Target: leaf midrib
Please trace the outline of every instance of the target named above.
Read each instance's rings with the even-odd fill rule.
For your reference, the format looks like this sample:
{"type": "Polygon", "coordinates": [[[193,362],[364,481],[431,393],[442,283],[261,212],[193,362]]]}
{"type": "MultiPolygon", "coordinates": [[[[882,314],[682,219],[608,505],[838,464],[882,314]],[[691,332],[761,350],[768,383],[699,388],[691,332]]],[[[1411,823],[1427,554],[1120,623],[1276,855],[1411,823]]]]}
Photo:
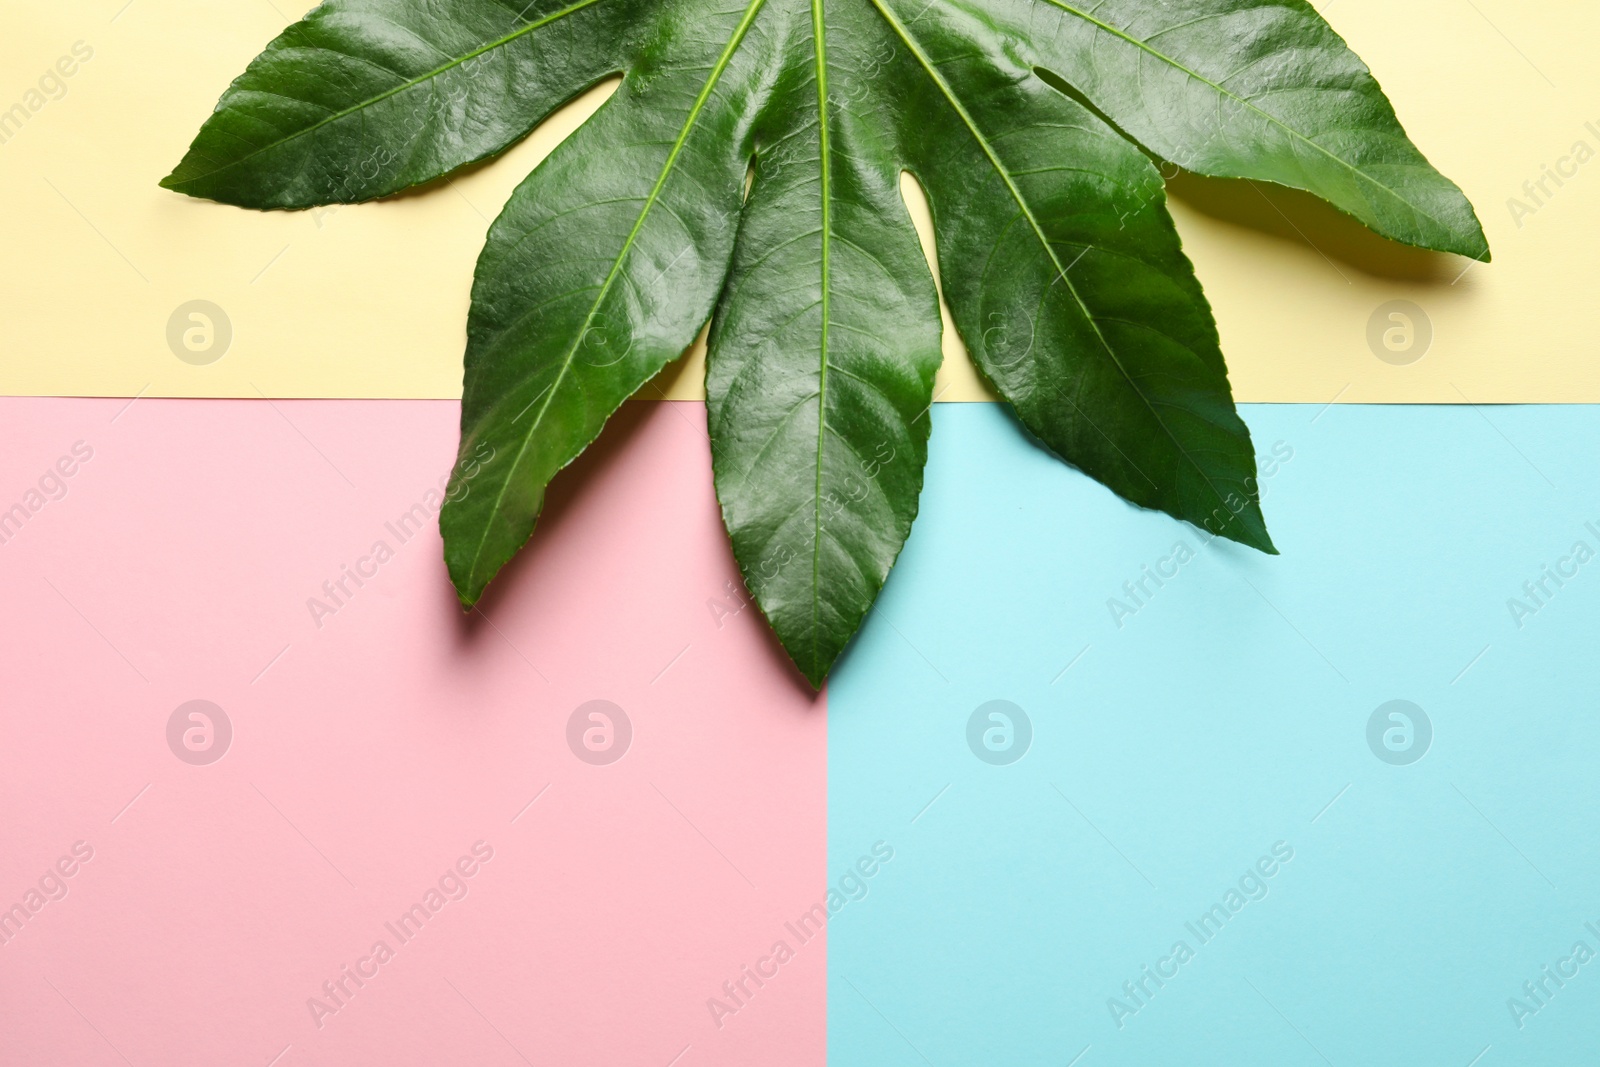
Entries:
{"type": "MultiPolygon", "coordinates": [[[[269,151],[433,79],[467,62],[512,42],[527,34],[596,3],[601,0],[579,0],[567,7],[526,25],[502,37],[485,44],[475,50],[390,89],[331,114],[315,123],[263,145],[221,166],[184,180],[190,182],[217,175],[246,162],[263,152],[269,151]]],[[[287,97],[301,103],[308,102],[287,97]]],[[[258,90],[244,89],[252,93],[258,90]]]]}
{"type": "Polygon", "coordinates": [[[1390,186],[1344,159],[1276,116],[1149,44],[1116,27],[1104,22],[1062,0],[1045,0],[1050,4],[1132,45],[1149,55],[1213,89],[1219,94],[1260,116],[1298,141],[1312,148],[1355,176],[1379,188],[1410,209],[1448,232],[1453,228],[1390,186]]]}
{"type": "Polygon", "coordinates": [[[821,503],[822,499],[826,434],[828,352],[830,316],[831,186],[830,146],[827,105],[827,69],[824,14],[821,0],[812,0],[812,12],[819,126],[819,147],[821,214],[820,278],[821,292],[821,328],[819,348],[818,432],[814,500],[811,648],[813,674],[818,666],[821,592],[820,569],[822,527],[821,503]]]}
{"type": "MultiPolygon", "coordinates": [[[[545,399],[523,436],[507,475],[501,482],[474,551],[469,572],[472,585],[477,583],[485,546],[494,519],[500,514],[506,493],[558,391],[573,364],[576,352],[620,272],[621,268],[672,171],[686,142],[707,102],[765,0],[751,0],[693,104],[660,172],[625,241],[564,357],[555,379],[544,394],[545,399]]],[[[590,4],[598,0],[583,0],[590,4]]]]}
{"type": "MultiPolygon", "coordinates": [[[[1130,390],[1137,396],[1186,462],[1197,472],[1219,502],[1226,503],[1226,499],[1212,480],[1208,472],[1193,458],[1131,375],[1102,331],[1095,317],[1081,297],[1034,214],[1003,163],[995,153],[970,114],[939,73],[930,59],[882,0],[870,0],[912,53],[958,115],[1004,183],[1054,267],[1058,276],[1082,313],[1103,349],[1126,381],[1130,390]]],[[[1230,521],[1238,521],[1237,515],[1230,515],[1230,521]]]]}

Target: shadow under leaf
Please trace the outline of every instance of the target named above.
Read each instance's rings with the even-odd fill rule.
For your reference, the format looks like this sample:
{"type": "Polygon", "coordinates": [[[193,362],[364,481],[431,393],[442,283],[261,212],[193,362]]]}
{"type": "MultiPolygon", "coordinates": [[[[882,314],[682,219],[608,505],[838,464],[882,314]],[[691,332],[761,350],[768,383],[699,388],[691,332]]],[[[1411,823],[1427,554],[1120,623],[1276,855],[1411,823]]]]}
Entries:
{"type": "MultiPolygon", "coordinates": [[[[1404,245],[1379,236],[1351,217],[1309,193],[1268,182],[1245,179],[1214,178],[1180,170],[1166,181],[1169,198],[1205,216],[1311,248],[1328,259],[1375,277],[1424,284],[1449,285],[1462,269],[1456,256],[1404,245]]],[[[1176,168],[1166,163],[1163,171],[1170,176],[1176,168]]]]}

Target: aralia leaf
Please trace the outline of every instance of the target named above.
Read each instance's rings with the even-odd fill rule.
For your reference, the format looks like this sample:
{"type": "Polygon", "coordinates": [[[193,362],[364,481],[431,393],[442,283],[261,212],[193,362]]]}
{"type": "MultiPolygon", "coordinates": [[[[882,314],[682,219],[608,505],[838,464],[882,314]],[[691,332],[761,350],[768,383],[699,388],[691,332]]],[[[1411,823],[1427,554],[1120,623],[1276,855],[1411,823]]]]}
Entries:
{"type": "Polygon", "coordinates": [[[909,59],[905,90],[925,113],[946,112],[949,135],[925,147],[917,166],[933,205],[946,293],[957,324],[977,364],[1032,432],[1059,455],[1134,503],[1167,511],[1212,532],[1273,553],[1254,489],[1255,465],[1248,430],[1234,410],[1214,322],[1164,207],[1164,184],[1146,157],[1087,110],[1010,61],[999,47],[979,51],[947,22],[910,25],[875,1],[898,31],[909,59]]]}
{"type": "Polygon", "coordinates": [[[1030,62],[1053,71],[1152,152],[1191,171],[1212,176],[1261,179],[1312,192],[1382,235],[1404,243],[1486,260],[1490,251],[1471,205],[1453,183],[1436,171],[1406,136],[1391,105],[1366,66],[1306,0],[939,0],[965,9],[980,41],[1002,36],[1030,62]]]}
{"type": "Polygon", "coordinates": [[[685,349],[710,316],[731,256],[748,153],[750,119],[739,106],[745,85],[757,72],[758,52],[739,49],[764,0],[749,0],[746,9],[700,14],[671,37],[678,53],[650,79],[632,73],[594,119],[579,129],[517,188],[491,230],[478,264],[468,325],[461,457],[479,457],[468,480],[460,467],[441,517],[447,564],[463,605],[474,604],[493,575],[519,550],[533,530],[549,480],[595,438],[618,406],[685,349]]]}
{"type": "Polygon", "coordinates": [[[895,51],[893,38],[866,8],[838,4],[827,18],[820,1],[785,26],[785,63],[759,129],[762,141],[732,269],[709,342],[707,394],[716,488],[744,579],[797,666],[817,687],[871,606],[910,530],[916,512],[931,420],[932,382],[940,360],[938,299],[899,190],[899,170],[884,144],[889,131],[870,108],[895,51]]]}
{"type": "Polygon", "coordinates": [[[591,442],[617,407],[681,352],[709,318],[708,411],[716,490],[744,580],[802,673],[818,686],[872,606],[916,518],[939,349],[937,298],[897,186],[903,171],[919,179],[931,203],[946,299],[976,363],[1040,443],[1128,500],[1272,553],[1259,504],[1249,432],[1235,411],[1211,312],[1170,219],[1151,154],[1205,174],[1266,180],[1310,191],[1394,240],[1487,260],[1488,249],[1470,204],[1409,140],[1371,74],[1305,0],[752,0],[728,6],[694,0],[330,0],[278,37],[227,92],[166,186],[189,194],[262,209],[365,200],[428,181],[505,149],[557,106],[610,74],[623,74],[618,92],[519,186],[491,229],[477,268],[467,332],[460,457],[441,518],[448,568],[465,606],[532,534],[550,480],[591,442]]]}
{"type": "Polygon", "coordinates": [[[617,69],[615,56],[639,27],[622,13],[640,7],[625,0],[445,0],[329,0],[282,33],[227,90],[179,166],[160,184],[190,195],[253,208],[295,208],[369,200],[430,180],[502,150],[526,134],[551,111],[617,69]]]}

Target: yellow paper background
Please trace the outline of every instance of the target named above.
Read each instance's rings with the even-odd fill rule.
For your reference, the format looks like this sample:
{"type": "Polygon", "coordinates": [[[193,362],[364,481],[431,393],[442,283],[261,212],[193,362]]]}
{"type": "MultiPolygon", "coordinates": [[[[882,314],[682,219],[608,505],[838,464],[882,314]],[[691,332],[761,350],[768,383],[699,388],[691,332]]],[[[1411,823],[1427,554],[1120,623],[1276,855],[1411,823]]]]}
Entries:
{"type": "MultiPolygon", "coordinates": [[[[471,270],[490,220],[525,173],[605,98],[600,90],[575,103],[502,158],[428,190],[381,203],[297,213],[257,213],[192,200],[158,188],[225,86],[281,27],[310,7],[279,0],[91,0],[15,8],[0,43],[0,111],[20,102],[79,40],[95,52],[0,147],[0,308],[4,308],[0,393],[26,395],[357,397],[457,397],[471,270]],[[175,308],[199,298],[224,308],[234,335],[226,356],[204,367],[182,362],[168,347],[167,324],[175,308]]],[[[1576,0],[1530,4],[1499,0],[1332,0],[1325,14],[1382,81],[1413,139],[1475,202],[1495,258],[1488,266],[1389,245],[1309,197],[1263,186],[1179,176],[1170,186],[1177,225],[1215,309],[1238,400],[1262,402],[1600,402],[1593,288],[1600,269],[1600,158],[1581,168],[1518,225],[1507,203],[1582,140],[1600,152],[1600,72],[1593,57],[1600,11],[1576,0]],[[1413,300],[1432,322],[1433,343],[1423,358],[1401,367],[1378,359],[1367,344],[1368,322],[1377,306],[1394,299],[1413,300]]],[[[947,318],[940,400],[986,399],[947,318]]],[[[700,353],[694,351],[647,391],[676,398],[700,397],[700,353]]]]}

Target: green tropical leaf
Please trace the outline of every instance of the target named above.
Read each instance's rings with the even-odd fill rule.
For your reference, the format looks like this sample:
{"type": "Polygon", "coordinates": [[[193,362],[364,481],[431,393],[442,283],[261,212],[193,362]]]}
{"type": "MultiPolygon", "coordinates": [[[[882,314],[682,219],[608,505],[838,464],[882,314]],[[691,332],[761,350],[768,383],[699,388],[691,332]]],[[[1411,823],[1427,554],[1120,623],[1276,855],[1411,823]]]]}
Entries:
{"type": "Polygon", "coordinates": [[[866,6],[841,4],[836,19],[826,24],[819,4],[791,15],[784,57],[766,115],[737,251],[709,341],[707,391],[716,488],[746,583],[800,670],[817,687],[873,603],[916,517],[931,418],[932,382],[940,360],[938,298],[899,190],[899,168],[884,144],[890,130],[873,111],[895,53],[894,38],[866,6]]]}
{"type": "Polygon", "coordinates": [[[273,41],[224,94],[179,166],[160,184],[181,193],[254,208],[296,208],[371,200],[432,179],[501,151],[525,135],[554,109],[618,69],[616,57],[634,43],[640,4],[624,0],[535,0],[532,5],[475,0],[341,0],[321,5],[273,41]]]}
{"type": "Polygon", "coordinates": [[[1300,0],[938,0],[964,9],[972,22],[1016,48],[1024,59],[1057,75],[1150,151],[1191,171],[1212,176],[1261,179],[1312,192],[1382,235],[1401,242],[1488,261],[1489,248],[1471,206],[1455,185],[1436,171],[1405,135],[1390,104],[1368,69],[1309,3],[1300,0]]]}
{"type": "Polygon", "coordinates": [[[359,201],[418,185],[506,149],[559,105],[616,73],[620,89],[518,187],[491,230],[477,268],[467,331],[460,459],[441,518],[447,566],[466,606],[531,536],[550,480],[599,434],[612,413],[711,325],[706,385],[716,491],[744,580],[802,673],[818,687],[876,600],[917,514],[939,352],[938,299],[898,187],[903,172],[919,180],[931,204],[946,300],[974,361],[1039,442],[1125,498],[1267,552],[1274,551],[1259,505],[1250,435],[1235,411],[1214,320],[1168,215],[1156,157],[1208,175],[1266,180],[1307,190],[1396,241],[1487,260],[1489,250],[1469,202],[1410,142],[1368,70],[1304,0],[790,0],[721,7],[696,0],[330,0],[277,38],[230,88],[165,186],[188,194],[261,209],[359,201]]]}

